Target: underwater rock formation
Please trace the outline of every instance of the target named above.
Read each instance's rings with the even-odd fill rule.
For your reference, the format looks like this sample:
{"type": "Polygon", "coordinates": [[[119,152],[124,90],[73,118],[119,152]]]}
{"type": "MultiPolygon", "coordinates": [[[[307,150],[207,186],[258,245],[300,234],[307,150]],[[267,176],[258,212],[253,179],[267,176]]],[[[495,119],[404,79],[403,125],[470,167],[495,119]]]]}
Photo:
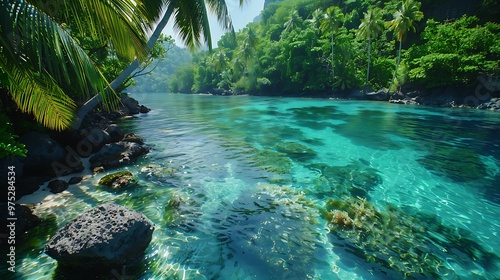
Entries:
{"type": "Polygon", "coordinates": [[[305,195],[288,187],[281,187],[273,185],[264,185],[254,193],[245,193],[231,204],[231,213],[221,224],[218,237],[221,242],[227,245],[232,261],[241,267],[253,267],[251,273],[261,279],[309,279],[314,275],[314,266],[316,254],[320,255],[322,241],[318,239],[321,235],[317,227],[319,214],[313,203],[306,199],[305,195]],[[275,231],[279,234],[269,234],[275,231]]]}
{"type": "Polygon", "coordinates": [[[106,144],[99,152],[95,154],[90,158],[91,168],[102,166],[106,169],[112,168],[124,165],[128,163],[149,152],[149,148],[143,145],[123,139],[121,142],[116,143],[106,144]]]}
{"type": "Polygon", "coordinates": [[[275,145],[278,152],[284,153],[291,158],[296,160],[299,161],[304,161],[312,159],[316,157],[317,155],[315,151],[304,145],[294,142],[281,142],[275,145]]]}
{"type": "Polygon", "coordinates": [[[132,173],[128,171],[119,171],[105,176],[99,180],[99,184],[111,187],[116,190],[124,188],[129,186],[135,183],[135,180],[132,173]]]}
{"type": "Polygon", "coordinates": [[[146,217],[142,214],[128,209],[122,206],[110,202],[95,207],[80,216],[59,229],[46,245],[46,253],[53,258],[57,260],[60,265],[74,267],[88,268],[88,266],[97,267],[103,267],[121,265],[133,263],[140,259],[151,240],[154,229],[154,224],[146,217]]]}
{"type": "Polygon", "coordinates": [[[453,275],[452,268],[446,266],[446,259],[459,259],[466,263],[470,263],[470,269],[474,269],[474,262],[489,270],[494,271],[498,269],[494,264],[500,259],[497,255],[481,247],[473,238],[473,234],[465,230],[446,227],[436,217],[419,213],[408,214],[390,204],[383,213],[365,199],[348,197],[341,199],[329,199],[322,210],[324,217],[328,222],[332,234],[351,243],[354,254],[364,258],[367,262],[372,262],[401,273],[401,277],[438,279],[443,275],[453,275]]]}
{"type": "Polygon", "coordinates": [[[347,196],[362,197],[367,198],[369,191],[373,190],[373,188],[382,184],[383,182],[382,178],[377,170],[363,163],[354,162],[345,166],[332,166],[322,163],[317,163],[307,166],[311,169],[320,172],[321,176],[313,182],[312,186],[315,194],[330,194],[334,193],[337,197],[347,196]]]}

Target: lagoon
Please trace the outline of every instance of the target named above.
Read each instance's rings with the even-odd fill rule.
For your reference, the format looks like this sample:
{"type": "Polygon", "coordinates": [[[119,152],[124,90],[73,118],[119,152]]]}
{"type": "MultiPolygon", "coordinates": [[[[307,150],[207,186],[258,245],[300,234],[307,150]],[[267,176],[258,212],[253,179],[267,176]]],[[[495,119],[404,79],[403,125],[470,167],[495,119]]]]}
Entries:
{"type": "Polygon", "coordinates": [[[92,207],[110,200],[143,213],[157,225],[141,266],[105,272],[103,279],[193,279],[401,279],[405,277],[420,279],[500,279],[500,224],[500,115],[494,112],[417,106],[404,106],[378,102],[269,97],[165,94],[142,93],[132,96],[153,109],[150,113],[120,121],[121,129],[141,135],[153,149],[147,156],[127,167],[137,178],[137,187],[117,192],[107,191],[96,184],[104,174],[97,174],[57,195],[44,191],[23,199],[28,202],[44,197],[44,202],[36,205],[35,214],[52,222],[28,233],[22,240],[26,245],[19,248],[18,279],[65,279],[73,273],[56,268],[58,263],[43,253],[43,246],[56,229],[92,207]]]}

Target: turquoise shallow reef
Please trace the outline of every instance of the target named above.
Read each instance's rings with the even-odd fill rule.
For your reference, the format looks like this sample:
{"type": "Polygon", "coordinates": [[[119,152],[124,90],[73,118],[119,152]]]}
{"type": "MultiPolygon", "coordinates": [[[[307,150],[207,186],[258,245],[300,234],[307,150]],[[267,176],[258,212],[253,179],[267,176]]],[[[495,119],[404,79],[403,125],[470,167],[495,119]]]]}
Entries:
{"type": "Polygon", "coordinates": [[[105,279],[222,279],[404,279],[500,279],[500,224],[500,114],[482,111],[405,106],[371,102],[239,96],[230,97],[170,94],[136,94],[134,98],[154,110],[137,118],[120,121],[123,130],[141,135],[153,150],[134,165],[118,170],[128,170],[134,177],[133,187],[115,190],[98,187],[98,182],[105,174],[99,174],[38,205],[34,212],[49,221],[45,226],[27,233],[19,250],[18,279],[75,279],[77,272],[59,269],[56,262],[43,253],[43,245],[57,228],[94,206],[111,200],[143,213],[157,225],[142,264],[113,271],[86,272],[85,277],[96,276],[105,279]]]}

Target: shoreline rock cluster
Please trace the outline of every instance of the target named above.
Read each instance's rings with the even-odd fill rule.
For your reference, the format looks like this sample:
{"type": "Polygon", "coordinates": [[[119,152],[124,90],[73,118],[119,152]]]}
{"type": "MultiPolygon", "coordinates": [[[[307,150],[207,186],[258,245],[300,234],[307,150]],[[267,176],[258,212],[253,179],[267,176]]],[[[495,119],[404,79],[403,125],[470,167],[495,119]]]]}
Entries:
{"type": "Polygon", "coordinates": [[[495,111],[500,111],[500,88],[492,87],[484,82],[460,88],[458,87],[444,87],[429,89],[424,89],[421,87],[413,85],[404,85],[397,93],[388,93],[385,89],[375,91],[370,88],[356,89],[346,94],[342,94],[336,97],[347,99],[360,100],[383,101],[395,104],[412,105],[420,105],[436,107],[466,108],[495,111]]]}
{"type": "MultiPolygon", "coordinates": [[[[61,177],[86,171],[82,159],[88,158],[91,172],[95,173],[105,171],[129,164],[150,151],[142,138],[132,133],[125,134],[115,122],[119,118],[149,112],[149,108],[141,105],[133,98],[122,95],[122,108],[116,112],[92,112],[86,118],[83,129],[76,131],[56,133],[43,133],[31,131],[21,136],[20,141],[25,144],[28,151],[26,158],[5,159],[0,161],[0,166],[4,171],[9,166],[15,166],[16,178],[16,201],[25,195],[31,194],[38,190],[45,182],[49,182],[47,188],[53,193],[58,193],[67,189],[69,185],[79,183],[84,178],[77,176],[65,181],[61,177]]],[[[155,225],[142,214],[111,203],[106,203],[95,207],[59,229],[46,246],[47,254],[57,260],[61,266],[88,269],[87,265],[103,267],[128,264],[141,258],[151,239],[155,225]]],[[[27,206],[15,203],[16,217],[19,222],[16,232],[19,236],[44,222],[27,206]]],[[[6,238],[0,237],[0,246],[7,245],[6,238]]],[[[1,200],[0,209],[6,208],[8,204],[1,200]]],[[[6,215],[7,211],[1,211],[6,215]]],[[[3,172],[0,176],[8,173],[3,172]]]]}

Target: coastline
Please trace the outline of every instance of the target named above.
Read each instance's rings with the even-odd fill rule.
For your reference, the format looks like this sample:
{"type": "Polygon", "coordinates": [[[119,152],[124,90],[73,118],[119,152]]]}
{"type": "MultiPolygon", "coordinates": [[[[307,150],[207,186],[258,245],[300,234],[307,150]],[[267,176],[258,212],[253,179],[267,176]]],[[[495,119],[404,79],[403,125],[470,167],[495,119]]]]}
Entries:
{"type": "Polygon", "coordinates": [[[369,87],[357,88],[338,92],[326,91],[312,91],[288,93],[282,93],[242,92],[234,92],[230,90],[219,89],[215,89],[211,91],[197,94],[207,94],[225,96],[242,95],[265,96],[298,97],[349,100],[362,100],[386,102],[405,105],[419,105],[435,107],[462,108],[485,110],[496,111],[500,111],[500,78],[490,76],[480,75],[473,84],[460,86],[448,86],[432,88],[426,88],[425,86],[409,83],[400,87],[397,92],[393,92],[389,93],[387,89],[380,89],[376,90],[369,87]]]}

